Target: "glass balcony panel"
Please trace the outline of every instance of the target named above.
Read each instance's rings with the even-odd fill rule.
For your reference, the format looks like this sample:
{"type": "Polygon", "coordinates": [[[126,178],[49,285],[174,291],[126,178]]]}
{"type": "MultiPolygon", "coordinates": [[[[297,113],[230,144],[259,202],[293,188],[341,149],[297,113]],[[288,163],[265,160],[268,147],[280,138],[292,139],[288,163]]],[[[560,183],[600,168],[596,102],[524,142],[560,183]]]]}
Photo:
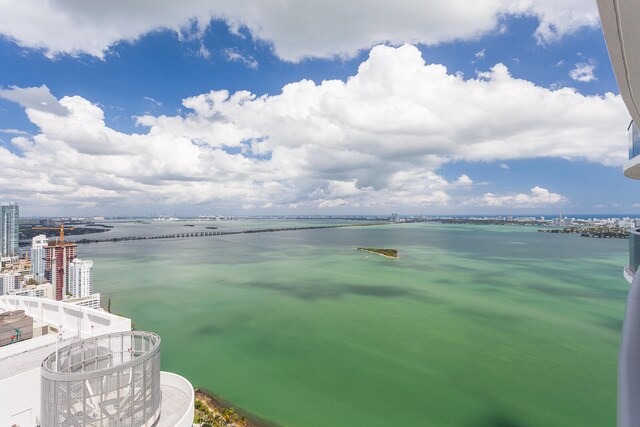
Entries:
{"type": "Polygon", "coordinates": [[[629,239],[629,266],[635,273],[640,265],[640,230],[630,230],[629,239]]]}
{"type": "Polygon", "coordinates": [[[640,131],[634,122],[632,123],[629,129],[629,159],[632,159],[640,154],[640,131]]]}

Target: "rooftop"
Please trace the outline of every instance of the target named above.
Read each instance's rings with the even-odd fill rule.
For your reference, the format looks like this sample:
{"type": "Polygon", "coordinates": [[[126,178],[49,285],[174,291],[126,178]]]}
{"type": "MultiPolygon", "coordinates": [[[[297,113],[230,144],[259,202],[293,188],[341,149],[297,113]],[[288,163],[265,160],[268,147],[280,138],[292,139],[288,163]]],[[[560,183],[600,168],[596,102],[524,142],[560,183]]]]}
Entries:
{"type": "MultiPolygon", "coordinates": [[[[10,425],[11,416],[10,412],[22,413],[26,410],[35,417],[40,417],[40,379],[42,362],[55,352],[78,341],[87,339],[91,343],[91,337],[106,334],[131,334],[131,320],[108,313],[59,301],[37,298],[0,295],[0,313],[15,310],[23,310],[34,319],[34,326],[49,325],[49,333],[0,348],[0,395],[3,396],[0,405],[0,425],[10,425]],[[17,394],[11,391],[17,387],[23,392],[17,394]]],[[[189,381],[178,375],[167,372],[160,372],[160,389],[162,394],[160,405],[160,417],[155,427],[183,427],[192,426],[194,411],[194,391],[189,381]]]]}
{"type": "Polygon", "coordinates": [[[165,427],[184,426],[191,425],[194,414],[194,393],[190,383],[183,378],[177,375],[165,372],[161,372],[161,389],[162,393],[161,408],[161,415],[157,425],[154,427],[165,427]],[[190,408],[190,411],[185,412],[185,408],[190,408]]]}
{"type": "MultiPolygon", "coordinates": [[[[26,372],[35,368],[39,367],[44,359],[56,350],[56,335],[50,334],[43,336],[34,338],[28,341],[37,341],[40,345],[37,347],[26,347],[23,351],[15,352],[4,357],[0,357],[0,381],[7,378],[26,372]]],[[[63,346],[70,344],[75,339],[69,338],[59,342],[58,345],[63,346]]]]}

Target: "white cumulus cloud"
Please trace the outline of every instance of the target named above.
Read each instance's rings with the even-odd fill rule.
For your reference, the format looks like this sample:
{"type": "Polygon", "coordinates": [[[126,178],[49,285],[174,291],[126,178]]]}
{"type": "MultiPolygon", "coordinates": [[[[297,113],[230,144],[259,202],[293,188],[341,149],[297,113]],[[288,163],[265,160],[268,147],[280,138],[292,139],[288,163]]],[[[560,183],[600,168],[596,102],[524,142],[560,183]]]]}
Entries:
{"type": "Polygon", "coordinates": [[[594,72],[596,67],[595,63],[576,63],[575,68],[570,71],[569,75],[573,80],[581,82],[590,82],[597,79],[594,72]]]}
{"type": "Polygon", "coordinates": [[[465,174],[463,174],[457,179],[456,184],[460,186],[469,186],[473,185],[473,181],[470,177],[465,174]]]}
{"type": "Polygon", "coordinates": [[[567,201],[565,197],[559,194],[551,192],[547,189],[536,186],[530,190],[530,193],[522,193],[502,195],[498,195],[491,193],[484,194],[479,204],[483,204],[487,206],[521,208],[538,208],[551,206],[563,203],[567,201]]]}
{"type": "MultiPolygon", "coordinates": [[[[46,87],[5,89],[0,96],[22,103],[30,121],[40,129],[34,137],[20,136],[11,139],[17,153],[0,147],[0,198],[32,200],[51,205],[60,197],[79,205],[97,201],[98,205],[208,203],[231,208],[268,206],[306,208],[344,206],[387,209],[460,203],[459,192],[476,186],[468,175],[449,181],[437,172],[442,164],[457,161],[493,161],[545,157],[582,160],[616,166],[625,163],[627,112],[619,95],[585,96],[569,88],[551,90],[512,76],[501,63],[471,79],[450,72],[442,65],[425,63],[417,47],[406,45],[400,47],[376,46],[354,75],[345,80],[330,80],[317,84],[307,79],[287,84],[278,95],[259,95],[244,91],[230,93],[221,89],[183,99],[186,112],[176,115],[138,116],[139,133],[124,133],[106,126],[103,110],[95,103],[78,96],[54,97],[46,87]]],[[[478,203],[514,200],[557,201],[558,195],[536,187],[530,194],[482,199],[478,203]]]]}
{"type": "Polygon", "coordinates": [[[62,116],[68,115],[69,111],[59,103],[57,99],[50,93],[48,88],[45,85],[38,87],[23,88],[12,86],[7,89],[0,88],[0,98],[4,98],[19,103],[22,107],[44,112],[62,116]]]}
{"type": "MultiPolygon", "coordinates": [[[[165,29],[177,32],[184,39],[200,38],[213,19],[224,20],[236,33],[245,28],[254,38],[271,43],[277,56],[288,61],[297,61],[306,57],[351,57],[361,50],[382,42],[436,44],[449,41],[475,39],[489,32],[504,32],[499,20],[504,16],[530,16],[539,20],[535,35],[540,43],[549,43],[584,26],[594,27],[599,24],[595,2],[579,0],[496,0],[473,2],[462,0],[439,1],[435,0],[405,0],[390,2],[327,0],[322,2],[311,0],[192,0],[185,2],[166,0],[113,0],[100,2],[73,0],[0,1],[0,33],[24,47],[42,49],[49,58],[59,54],[77,55],[84,53],[102,58],[113,46],[122,41],[133,42],[152,31],[165,29]]],[[[200,50],[203,55],[208,55],[208,50],[202,45],[200,50]]]]}

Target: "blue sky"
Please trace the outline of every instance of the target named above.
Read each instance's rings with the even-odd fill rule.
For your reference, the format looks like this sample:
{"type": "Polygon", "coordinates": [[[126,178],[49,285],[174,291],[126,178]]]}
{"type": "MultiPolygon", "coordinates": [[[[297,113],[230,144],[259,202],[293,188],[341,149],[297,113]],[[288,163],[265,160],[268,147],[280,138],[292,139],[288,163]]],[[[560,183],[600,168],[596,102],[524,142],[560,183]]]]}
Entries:
{"type": "Polygon", "coordinates": [[[284,12],[261,11],[258,2],[250,8],[222,4],[214,12],[196,1],[178,13],[163,2],[151,16],[143,10],[126,10],[127,2],[115,2],[105,10],[78,9],[50,2],[44,12],[24,6],[6,6],[0,24],[0,130],[0,200],[20,202],[24,215],[105,215],[165,212],[184,214],[379,213],[624,213],[635,214],[640,206],[636,183],[623,177],[621,167],[626,155],[626,127],[630,119],[621,102],[594,6],[567,1],[534,3],[514,11],[512,5],[485,7],[461,17],[459,11],[437,11],[402,2],[392,11],[375,6],[353,19],[348,5],[316,12],[292,5],[284,12]],[[136,19],[136,12],[145,17],[123,31],[120,23],[136,19]],[[68,35],[58,24],[78,23],[68,35]],[[47,23],[36,22],[41,12],[47,23]]]}

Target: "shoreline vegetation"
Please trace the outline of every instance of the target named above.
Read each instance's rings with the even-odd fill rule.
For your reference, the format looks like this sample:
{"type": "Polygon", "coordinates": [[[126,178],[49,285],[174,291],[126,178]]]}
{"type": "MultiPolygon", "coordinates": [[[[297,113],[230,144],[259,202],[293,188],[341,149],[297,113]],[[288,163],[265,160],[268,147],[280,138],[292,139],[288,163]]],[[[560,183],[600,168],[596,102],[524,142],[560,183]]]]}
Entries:
{"type": "Polygon", "coordinates": [[[275,424],[262,420],[241,410],[237,410],[228,403],[203,390],[197,388],[194,389],[195,397],[195,402],[194,425],[199,425],[203,427],[276,427],[275,424]]]}
{"type": "Polygon", "coordinates": [[[395,259],[398,258],[398,252],[396,249],[384,248],[374,248],[356,247],[357,250],[371,253],[379,255],[384,257],[391,258],[395,259]]]}
{"type": "Polygon", "coordinates": [[[610,238],[625,239],[629,237],[629,231],[626,229],[618,227],[567,227],[559,229],[539,229],[538,232],[550,233],[573,234],[580,234],[581,237],[602,238],[610,238]]]}
{"type": "MultiPolygon", "coordinates": [[[[625,239],[629,237],[629,233],[627,229],[615,226],[596,226],[582,225],[580,226],[573,226],[558,228],[552,228],[538,229],[538,232],[557,234],[578,234],[582,237],[599,238],[612,238],[625,239]]],[[[535,226],[548,225],[544,221],[534,220],[521,221],[494,219],[489,220],[481,219],[454,218],[452,219],[441,219],[431,220],[428,222],[438,222],[444,224],[471,225],[487,225],[510,226],[535,226]]]]}

